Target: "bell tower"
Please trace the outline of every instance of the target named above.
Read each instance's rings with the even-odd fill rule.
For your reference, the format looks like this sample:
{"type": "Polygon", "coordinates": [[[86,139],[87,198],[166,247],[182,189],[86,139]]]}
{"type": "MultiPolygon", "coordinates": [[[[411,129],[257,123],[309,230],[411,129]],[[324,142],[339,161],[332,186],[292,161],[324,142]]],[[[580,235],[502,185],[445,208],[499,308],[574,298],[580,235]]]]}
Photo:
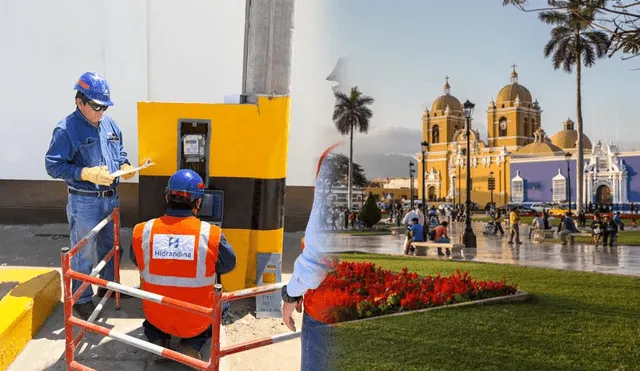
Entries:
{"type": "Polygon", "coordinates": [[[534,134],[541,126],[541,109],[537,99],[533,102],[531,94],[527,88],[518,83],[518,74],[516,70],[517,65],[513,64],[509,84],[504,86],[499,92],[495,101],[490,100],[487,110],[488,136],[488,145],[491,147],[500,147],[505,146],[511,150],[513,150],[533,142],[535,138],[534,134]]]}
{"type": "Polygon", "coordinates": [[[444,94],[434,101],[430,111],[428,108],[424,111],[422,120],[423,126],[423,140],[431,144],[429,150],[431,152],[447,151],[447,143],[452,141],[456,131],[464,127],[465,120],[462,105],[458,99],[451,94],[451,88],[449,82],[449,77],[445,77],[444,94]]]}

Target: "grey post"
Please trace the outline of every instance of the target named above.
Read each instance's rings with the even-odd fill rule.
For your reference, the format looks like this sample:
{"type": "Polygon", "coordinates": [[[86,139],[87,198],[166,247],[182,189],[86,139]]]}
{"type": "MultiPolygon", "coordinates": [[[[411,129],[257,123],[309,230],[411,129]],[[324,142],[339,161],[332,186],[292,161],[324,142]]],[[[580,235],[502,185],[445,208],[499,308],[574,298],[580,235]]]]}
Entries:
{"type": "MultiPolygon", "coordinates": [[[[246,7],[242,99],[243,103],[257,103],[257,97],[262,95],[289,96],[291,91],[291,76],[293,52],[293,41],[295,0],[246,0],[246,7]]],[[[280,298],[280,292],[265,295],[273,302],[277,302],[279,312],[280,298]]],[[[261,301],[256,301],[256,312],[262,311],[261,301]]]]}
{"type": "Polygon", "coordinates": [[[291,75],[293,52],[293,39],[295,0],[247,0],[246,5],[244,62],[242,95],[246,96],[269,95],[289,95],[291,88],[291,75]]]}

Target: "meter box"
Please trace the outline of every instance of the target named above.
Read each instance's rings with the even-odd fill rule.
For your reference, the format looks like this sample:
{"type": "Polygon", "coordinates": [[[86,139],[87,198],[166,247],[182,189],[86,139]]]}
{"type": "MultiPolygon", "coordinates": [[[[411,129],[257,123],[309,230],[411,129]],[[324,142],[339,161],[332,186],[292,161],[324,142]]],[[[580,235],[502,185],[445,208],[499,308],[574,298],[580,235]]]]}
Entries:
{"type": "Polygon", "coordinates": [[[206,189],[209,185],[209,144],[211,132],[210,133],[211,125],[210,120],[196,119],[180,119],[178,122],[178,169],[191,169],[200,175],[204,181],[206,189]]]}

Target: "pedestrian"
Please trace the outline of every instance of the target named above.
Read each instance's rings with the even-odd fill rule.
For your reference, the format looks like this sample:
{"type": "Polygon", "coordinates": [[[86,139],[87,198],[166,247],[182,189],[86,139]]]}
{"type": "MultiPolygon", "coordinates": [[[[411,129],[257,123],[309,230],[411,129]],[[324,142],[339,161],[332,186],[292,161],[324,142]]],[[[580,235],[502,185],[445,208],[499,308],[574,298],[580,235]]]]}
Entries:
{"type": "Polygon", "coordinates": [[[281,293],[283,301],[282,312],[283,323],[292,331],[297,331],[292,316],[294,310],[300,312],[304,310],[301,334],[301,371],[327,370],[332,369],[330,362],[334,359],[332,355],[332,332],[330,312],[326,299],[331,293],[330,289],[322,284],[331,267],[325,257],[327,246],[323,245],[322,231],[314,227],[323,202],[320,191],[323,180],[317,175],[326,173],[320,168],[329,165],[323,160],[338,145],[334,145],[325,151],[320,158],[316,175],[316,183],[314,200],[309,221],[302,242],[302,252],[295,261],[293,273],[287,285],[283,287],[281,293]]]}
{"type": "Polygon", "coordinates": [[[603,246],[604,247],[608,246],[612,248],[616,240],[618,229],[618,224],[614,220],[610,219],[608,215],[605,215],[604,220],[603,246]]]}
{"type": "Polygon", "coordinates": [[[519,227],[520,225],[520,218],[517,208],[513,207],[509,216],[510,226],[510,233],[508,243],[513,245],[513,240],[515,236],[515,244],[521,244],[519,227]]]}
{"type": "MultiPolygon", "coordinates": [[[[45,165],[48,175],[55,179],[63,179],[68,186],[67,215],[69,224],[71,245],[74,246],[98,224],[119,206],[119,196],[116,191],[120,180],[109,175],[118,170],[132,170],[123,142],[123,135],[116,122],[110,117],[105,115],[105,111],[114,104],[110,97],[111,90],[105,78],[96,72],[88,72],[81,75],[76,84],[75,111],[60,121],[54,129],[48,151],[45,156],[45,165]]],[[[90,239],[84,249],[71,259],[71,268],[75,271],[89,275],[94,265],[94,257],[99,263],[113,247],[114,239],[114,225],[112,220],[95,237],[90,239]]],[[[80,296],[73,307],[79,316],[86,320],[96,308],[92,301],[93,292],[90,285],[80,296]]],[[[111,258],[100,273],[100,277],[108,281],[114,281],[114,262],[111,258]]],[[[76,293],[83,281],[72,280],[72,293],[76,293]]],[[[104,288],[98,288],[96,296],[103,297],[108,291],[104,288]]],[[[121,176],[127,180],[134,176],[134,172],[121,176]]],[[[131,296],[121,293],[121,299],[127,299],[131,296]]]]}
{"type": "MultiPolygon", "coordinates": [[[[217,276],[231,272],[236,267],[236,255],[219,227],[200,220],[196,216],[201,207],[204,195],[204,181],[194,170],[182,169],[170,177],[165,193],[167,208],[164,216],[137,224],[134,228],[130,254],[131,259],[140,271],[141,290],[210,308],[214,299],[214,285],[217,280],[217,276]]],[[[203,359],[201,349],[212,336],[212,326],[210,318],[152,302],[143,299],[142,308],[146,319],[143,323],[144,336],[153,344],[168,348],[172,335],[181,339],[176,351],[194,358],[203,359]]],[[[155,357],[156,361],[163,359],[155,357]]]]}

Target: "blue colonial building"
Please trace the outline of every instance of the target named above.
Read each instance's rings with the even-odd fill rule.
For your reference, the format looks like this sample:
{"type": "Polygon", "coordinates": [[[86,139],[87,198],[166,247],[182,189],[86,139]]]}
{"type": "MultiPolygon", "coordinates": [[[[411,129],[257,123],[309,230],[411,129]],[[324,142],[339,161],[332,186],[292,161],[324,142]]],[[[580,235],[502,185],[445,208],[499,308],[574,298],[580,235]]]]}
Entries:
{"type": "MultiPolygon", "coordinates": [[[[576,148],[578,134],[571,119],[564,122],[564,128],[549,139],[541,128],[534,133],[534,142],[519,148],[510,154],[510,170],[511,178],[510,187],[511,203],[527,202],[550,202],[559,203],[567,201],[570,191],[572,202],[576,201],[577,178],[576,173],[576,148]]],[[[637,172],[640,167],[640,152],[620,152],[614,143],[605,144],[599,143],[593,145],[587,136],[583,134],[584,160],[584,175],[583,180],[584,204],[627,204],[640,202],[640,176],[637,172]]]]}

